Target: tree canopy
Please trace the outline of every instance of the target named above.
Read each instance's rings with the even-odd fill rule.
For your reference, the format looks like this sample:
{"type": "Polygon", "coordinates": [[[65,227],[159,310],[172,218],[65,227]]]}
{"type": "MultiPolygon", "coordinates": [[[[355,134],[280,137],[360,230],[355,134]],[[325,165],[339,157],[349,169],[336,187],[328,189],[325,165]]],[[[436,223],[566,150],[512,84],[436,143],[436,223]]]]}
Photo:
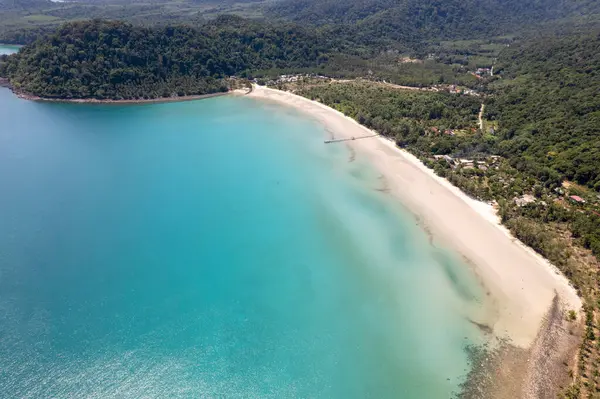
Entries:
{"type": "Polygon", "coordinates": [[[499,153],[513,159],[517,168],[530,173],[543,180],[549,175],[548,168],[565,178],[600,191],[600,34],[582,36],[550,37],[545,36],[513,45],[502,53],[497,65],[498,72],[502,78],[491,84],[493,95],[486,110],[486,118],[499,121],[499,141],[496,147],[499,153]]]}
{"type": "Polygon", "coordinates": [[[365,43],[393,43],[421,47],[424,41],[462,38],[467,39],[479,38],[513,33],[517,31],[527,30],[530,26],[566,18],[600,13],[600,4],[594,0],[544,0],[534,1],[512,0],[352,0],[345,1],[333,0],[283,0],[274,3],[268,10],[268,14],[305,24],[309,23],[319,26],[336,26],[342,24],[350,27],[356,40],[365,43]]]}
{"type": "Polygon", "coordinates": [[[121,22],[97,20],[64,24],[53,34],[23,48],[19,53],[7,58],[0,66],[0,74],[8,77],[16,90],[35,95],[54,98],[96,98],[127,99],[165,97],[176,95],[202,94],[227,90],[220,78],[235,75],[245,76],[249,71],[273,69],[315,67],[324,51],[315,36],[297,26],[277,25],[260,25],[235,17],[222,17],[198,30],[188,26],[171,26],[159,28],[144,28],[121,22]]]}

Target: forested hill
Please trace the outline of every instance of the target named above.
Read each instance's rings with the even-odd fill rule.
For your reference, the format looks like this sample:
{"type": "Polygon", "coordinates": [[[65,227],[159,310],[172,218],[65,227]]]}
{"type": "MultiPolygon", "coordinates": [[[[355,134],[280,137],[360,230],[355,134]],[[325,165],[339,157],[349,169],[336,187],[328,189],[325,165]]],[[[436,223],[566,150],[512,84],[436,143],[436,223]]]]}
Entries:
{"type": "Polygon", "coordinates": [[[186,26],[155,28],[136,27],[122,22],[92,21],[65,24],[52,35],[25,47],[19,52],[0,63],[0,76],[8,77],[15,90],[32,95],[55,98],[137,99],[202,94],[227,90],[220,78],[233,75],[242,75],[246,72],[274,68],[303,68],[317,65],[323,50],[312,34],[296,26],[260,25],[235,17],[222,17],[199,30],[186,26]]]}
{"type": "Polygon", "coordinates": [[[271,15],[303,23],[309,23],[317,25],[335,25],[341,23],[353,24],[356,35],[364,41],[385,40],[401,40],[418,43],[426,39],[471,38],[512,33],[526,29],[533,24],[566,18],[600,13],[600,3],[596,0],[349,0],[345,1],[333,0],[281,0],[273,4],[268,11],[271,15]]]}
{"type": "Polygon", "coordinates": [[[53,3],[49,0],[0,0],[0,10],[26,9],[39,7],[43,6],[47,6],[53,3]]]}
{"type": "Polygon", "coordinates": [[[593,188],[600,192],[600,33],[585,36],[545,37],[514,45],[501,53],[497,66],[501,78],[492,85],[494,95],[490,99],[487,109],[487,118],[499,121],[501,139],[499,146],[500,153],[513,159],[518,169],[531,172],[543,180],[551,179],[548,168],[559,176],[593,188]]]}

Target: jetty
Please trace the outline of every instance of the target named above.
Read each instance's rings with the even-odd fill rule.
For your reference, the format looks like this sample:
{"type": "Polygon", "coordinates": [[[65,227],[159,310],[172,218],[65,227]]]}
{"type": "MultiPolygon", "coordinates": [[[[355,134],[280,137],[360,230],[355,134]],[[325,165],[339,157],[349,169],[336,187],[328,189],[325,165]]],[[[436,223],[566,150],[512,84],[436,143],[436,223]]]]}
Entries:
{"type": "Polygon", "coordinates": [[[325,140],[324,143],[326,144],[340,142],[357,140],[362,139],[370,138],[378,136],[378,134],[375,134],[371,135],[357,137],[345,138],[335,139],[325,140]]]}

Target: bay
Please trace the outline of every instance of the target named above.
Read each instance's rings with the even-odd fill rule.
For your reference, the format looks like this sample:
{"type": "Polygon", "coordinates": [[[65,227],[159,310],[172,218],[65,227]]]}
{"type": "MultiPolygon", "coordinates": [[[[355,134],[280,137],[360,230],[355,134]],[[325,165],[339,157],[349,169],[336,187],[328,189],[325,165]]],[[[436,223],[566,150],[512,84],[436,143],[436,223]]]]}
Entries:
{"type": "Polygon", "coordinates": [[[409,212],[382,190],[379,174],[363,159],[343,145],[323,145],[327,132],[315,121],[291,109],[246,98],[229,96],[191,102],[143,105],[91,105],[30,102],[16,98],[9,90],[0,89],[0,380],[0,390],[7,398],[224,398],[447,398],[458,392],[470,367],[465,347],[484,342],[480,332],[469,320],[467,309],[479,307],[484,296],[474,277],[452,252],[432,246],[409,212]]]}

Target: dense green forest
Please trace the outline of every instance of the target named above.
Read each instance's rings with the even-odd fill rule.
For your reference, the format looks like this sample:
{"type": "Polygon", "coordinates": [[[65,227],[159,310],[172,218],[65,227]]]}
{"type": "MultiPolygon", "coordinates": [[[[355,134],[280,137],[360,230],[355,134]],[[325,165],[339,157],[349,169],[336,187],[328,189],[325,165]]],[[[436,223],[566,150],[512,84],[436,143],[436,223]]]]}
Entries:
{"type": "Polygon", "coordinates": [[[600,4],[594,0],[538,0],[534,1],[504,0],[353,0],[346,1],[330,0],[225,0],[80,0],[64,2],[52,2],[48,0],[0,0],[0,42],[26,44],[45,34],[50,33],[62,23],[97,18],[125,21],[144,26],[160,26],[186,23],[198,26],[224,13],[271,22],[275,19],[295,22],[305,26],[309,25],[326,35],[346,38],[357,44],[368,45],[371,50],[382,50],[392,48],[422,52],[427,51],[427,40],[482,38],[540,29],[540,24],[556,21],[562,21],[570,26],[589,20],[597,21],[600,13],[600,4]]]}
{"type": "Polygon", "coordinates": [[[514,160],[514,165],[517,169],[528,172],[545,182],[557,174],[564,179],[572,180],[600,191],[600,34],[560,38],[544,37],[517,44],[505,50],[498,61],[497,66],[501,78],[490,86],[493,93],[486,111],[486,118],[500,121],[498,153],[514,160]]]}
{"type": "Polygon", "coordinates": [[[443,132],[449,129],[471,131],[476,128],[478,113],[480,109],[480,100],[474,96],[458,95],[442,92],[394,90],[368,81],[350,84],[308,85],[298,92],[304,96],[327,104],[360,122],[360,123],[381,133],[398,139],[403,147],[424,145],[422,150],[438,154],[447,154],[454,145],[444,143],[454,141],[455,137],[451,135],[440,136],[439,148],[431,149],[430,143],[426,143],[421,140],[434,130],[443,132]]]}
{"type": "Polygon", "coordinates": [[[298,68],[315,67],[320,62],[323,51],[314,36],[296,26],[263,26],[234,17],[222,17],[200,30],[185,26],[154,28],[137,27],[121,22],[92,21],[66,24],[46,39],[25,47],[17,54],[0,63],[0,75],[8,76],[15,90],[28,94],[46,97],[60,98],[135,99],[202,94],[228,90],[220,78],[236,75],[245,76],[250,71],[278,68],[298,68]]]}
{"type": "Polygon", "coordinates": [[[243,1],[201,0],[138,0],[134,1],[120,0],[84,0],[60,2],[52,2],[48,0],[0,0],[0,43],[27,44],[44,35],[51,33],[59,26],[66,22],[99,18],[104,19],[125,21],[142,26],[160,26],[186,23],[196,26],[203,24],[207,19],[213,19],[220,14],[226,13],[242,15],[249,17],[258,15],[258,8],[253,6],[252,2],[243,1]]]}
{"type": "Polygon", "coordinates": [[[531,28],[531,26],[572,16],[590,15],[600,13],[600,4],[594,0],[547,0],[533,1],[511,0],[424,0],[351,0],[347,1],[329,0],[283,0],[274,3],[268,10],[269,14],[303,23],[309,23],[321,26],[339,26],[341,21],[351,32],[358,42],[374,45],[388,45],[392,44],[405,45],[420,49],[427,40],[454,39],[462,38],[467,39],[479,38],[509,34],[531,28]]]}
{"type": "Polygon", "coordinates": [[[469,72],[468,65],[427,60],[419,63],[398,63],[399,52],[379,53],[344,36],[330,35],[323,31],[306,28],[294,23],[276,23],[268,24],[233,16],[221,16],[197,27],[183,25],[146,27],[115,21],[97,20],[67,23],[51,34],[22,49],[19,53],[0,62],[0,76],[9,77],[15,90],[27,94],[44,97],[63,98],[131,99],[164,97],[209,93],[227,89],[218,79],[230,76],[249,77],[275,76],[286,73],[310,73],[338,77],[354,78],[369,75],[395,83],[422,86],[444,83],[472,86],[479,83],[469,72]]]}

